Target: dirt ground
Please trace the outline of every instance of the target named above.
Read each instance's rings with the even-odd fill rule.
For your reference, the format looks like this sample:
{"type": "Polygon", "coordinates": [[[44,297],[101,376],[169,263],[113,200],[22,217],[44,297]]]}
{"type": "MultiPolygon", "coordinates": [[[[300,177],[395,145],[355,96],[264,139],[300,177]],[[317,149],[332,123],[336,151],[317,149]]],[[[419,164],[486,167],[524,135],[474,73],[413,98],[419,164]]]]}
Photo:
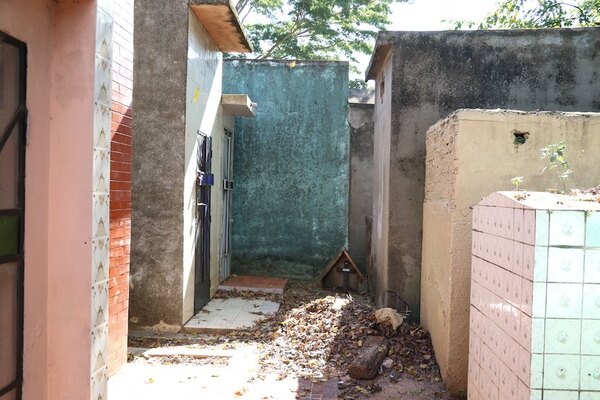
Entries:
{"type": "MultiPolygon", "coordinates": [[[[219,368],[228,362],[223,352],[240,354],[244,351],[250,351],[255,354],[256,364],[244,378],[246,387],[235,389],[230,398],[279,398],[275,395],[264,395],[270,391],[267,387],[303,379],[315,383],[337,381],[339,399],[353,400],[364,399],[450,400],[440,376],[431,345],[429,334],[416,325],[404,322],[395,332],[390,325],[378,323],[374,315],[374,310],[366,297],[358,295],[335,294],[314,289],[309,283],[291,282],[283,295],[259,295],[252,293],[229,292],[217,293],[217,297],[259,297],[282,303],[278,314],[262,321],[249,330],[220,335],[180,334],[172,336],[130,337],[129,348],[157,349],[169,353],[169,348],[182,347],[213,356],[160,355],[149,356],[141,352],[130,355],[130,362],[138,365],[194,367],[200,376],[203,368],[219,368]],[[348,374],[348,367],[369,335],[385,336],[390,349],[385,363],[389,368],[381,367],[376,379],[365,381],[352,379],[348,374]],[[249,393],[261,393],[253,397],[249,393]]],[[[297,393],[295,398],[307,398],[301,393],[297,393]]]]}

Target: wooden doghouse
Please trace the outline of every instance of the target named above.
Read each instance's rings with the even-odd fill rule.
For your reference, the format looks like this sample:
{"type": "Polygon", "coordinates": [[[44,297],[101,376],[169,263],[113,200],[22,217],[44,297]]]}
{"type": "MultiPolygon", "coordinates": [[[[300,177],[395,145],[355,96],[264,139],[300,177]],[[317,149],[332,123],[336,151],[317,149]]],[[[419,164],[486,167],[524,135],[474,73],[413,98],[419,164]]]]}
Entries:
{"type": "Polygon", "coordinates": [[[364,276],[358,268],[353,260],[346,250],[342,250],[330,262],[320,277],[321,284],[323,289],[350,292],[357,292],[365,290],[366,286],[366,280],[364,276]]]}

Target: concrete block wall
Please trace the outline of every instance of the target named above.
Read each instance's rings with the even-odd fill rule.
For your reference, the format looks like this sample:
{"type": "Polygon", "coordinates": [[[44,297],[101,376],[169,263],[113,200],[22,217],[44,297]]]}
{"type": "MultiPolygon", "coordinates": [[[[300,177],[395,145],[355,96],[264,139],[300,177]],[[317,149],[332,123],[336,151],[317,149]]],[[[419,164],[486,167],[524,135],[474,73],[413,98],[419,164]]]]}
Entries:
{"type": "Polygon", "coordinates": [[[510,108],[523,110],[600,111],[600,54],[597,50],[600,43],[600,28],[583,29],[550,29],[424,32],[380,32],[367,78],[376,80],[375,130],[375,170],[372,251],[372,269],[376,282],[378,303],[403,308],[401,299],[409,304],[414,319],[420,318],[420,293],[425,165],[425,134],[430,126],[460,108],[510,108]]]}
{"type": "Polygon", "coordinates": [[[110,236],[109,285],[108,291],[109,307],[109,341],[108,370],[109,376],[115,373],[127,360],[130,246],[131,242],[131,170],[132,114],[133,66],[133,0],[123,0],[114,3],[113,46],[111,120],[110,169],[110,236]]]}
{"type": "Polygon", "coordinates": [[[504,192],[491,194],[473,208],[473,226],[468,398],[473,400],[496,399],[592,400],[600,397],[600,203],[587,201],[578,201],[568,196],[543,193],[504,192]]]}
{"type": "Polygon", "coordinates": [[[423,238],[421,296],[421,323],[430,331],[437,361],[448,389],[453,393],[460,394],[467,390],[467,376],[469,288],[471,263],[471,207],[487,194],[499,189],[512,190],[511,178],[524,175],[523,187],[529,190],[563,189],[553,170],[542,174],[545,161],[540,159],[539,149],[564,140],[567,144],[567,157],[573,172],[567,183],[568,187],[591,187],[600,184],[600,170],[595,167],[600,146],[600,114],[588,113],[559,113],[492,110],[460,110],[430,128],[426,136],[425,200],[423,206],[423,238]],[[525,143],[517,144],[515,134],[524,136],[525,143]]]}
{"type": "Polygon", "coordinates": [[[232,272],[239,274],[265,274],[308,279],[318,276],[331,258],[348,245],[348,218],[350,138],[348,123],[348,62],[311,61],[225,60],[223,71],[224,93],[245,93],[258,105],[255,118],[236,119],[235,138],[232,244],[232,272]]]}
{"type": "Polygon", "coordinates": [[[348,120],[350,128],[350,176],[348,233],[349,253],[362,271],[366,273],[367,262],[370,240],[370,231],[366,221],[372,218],[373,152],[374,117],[374,105],[366,103],[354,103],[350,102],[348,120]]]}

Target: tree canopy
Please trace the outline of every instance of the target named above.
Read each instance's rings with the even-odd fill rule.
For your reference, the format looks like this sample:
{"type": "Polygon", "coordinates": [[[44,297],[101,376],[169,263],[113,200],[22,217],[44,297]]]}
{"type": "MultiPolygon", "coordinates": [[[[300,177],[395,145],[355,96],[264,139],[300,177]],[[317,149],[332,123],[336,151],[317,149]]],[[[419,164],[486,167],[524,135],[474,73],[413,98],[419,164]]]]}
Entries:
{"type": "Polygon", "coordinates": [[[550,28],[584,26],[600,26],[600,0],[575,0],[568,2],[557,0],[501,0],[497,8],[479,23],[460,21],[453,21],[457,29],[466,28],[490,29],[501,28],[516,29],[539,28],[550,28]]]}
{"type": "MultiPolygon", "coordinates": [[[[372,50],[373,40],[379,30],[383,30],[389,22],[392,3],[404,0],[238,0],[236,8],[245,26],[254,49],[254,56],[258,59],[301,59],[334,60],[344,57],[352,62],[351,69],[356,70],[356,57],[359,53],[370,54],[372,50]]],[[[358,82],[353,82],[352,86],[356,86],[358,82]]]]}

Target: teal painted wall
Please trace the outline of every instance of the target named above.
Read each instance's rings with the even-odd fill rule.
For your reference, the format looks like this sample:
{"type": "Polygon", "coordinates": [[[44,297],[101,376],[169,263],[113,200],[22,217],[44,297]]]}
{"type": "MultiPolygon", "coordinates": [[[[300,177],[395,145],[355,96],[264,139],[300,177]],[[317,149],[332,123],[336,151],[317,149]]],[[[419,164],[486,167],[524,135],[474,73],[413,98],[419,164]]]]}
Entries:
{"type": "Polygon", "coordinates": [[[258,106],[255,118],[237,118],[235,128],[233,216],[232,241],[232,272],[238,274],[264,274],[297,278],[310,278],[318,276],[329,260],[342,248],[347,246],[348,236],[349,162],[348,91],[348,64],[344,62],[287,62],[230,60],[224,63],[224,94],[246,93],[258,106]]]}

